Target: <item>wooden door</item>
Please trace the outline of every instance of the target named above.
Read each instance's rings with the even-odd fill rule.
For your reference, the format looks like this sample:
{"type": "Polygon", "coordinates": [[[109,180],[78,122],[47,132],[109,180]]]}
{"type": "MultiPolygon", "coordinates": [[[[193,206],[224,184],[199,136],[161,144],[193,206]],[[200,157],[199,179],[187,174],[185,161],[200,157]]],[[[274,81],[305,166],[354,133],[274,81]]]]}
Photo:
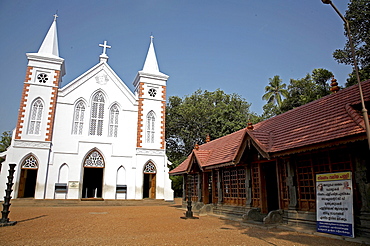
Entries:
{"type": "Polygon", "coordinates": [[[19,198],[23,198],[24,196],[25,186],[27,175],[27,169],[21,169],[21,175],[19,183],[18,196],[19,198]]]}
{"type": "Polygon", "coordinates": [[[151,174],[150,177],[150,198],[154,198],[152,199],[156,198],[156,174],[151,174]]]}

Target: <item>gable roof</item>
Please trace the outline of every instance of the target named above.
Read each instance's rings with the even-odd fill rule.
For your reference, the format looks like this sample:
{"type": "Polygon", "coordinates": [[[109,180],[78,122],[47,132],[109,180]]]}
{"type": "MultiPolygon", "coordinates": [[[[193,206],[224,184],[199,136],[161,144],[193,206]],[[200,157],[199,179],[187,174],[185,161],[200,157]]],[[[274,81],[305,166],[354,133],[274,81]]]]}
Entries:
{"type": "Polygon", "coordinates": [[[63,87],[59,89],[58,96],[62,97],[67,95],[88,81],[93,77],[99,74],[100,73],[106,74],[115,85],[116,83],[117,89],[118,89],[124,93],[132,104],[136,104],[136,98],[135,96],[127,86],[114,71],[109,65],[108,63],[104,62],[100,62],[94,66],[78,77],[63,87]]]}
{"type": "MultiPolygon", "coordinates": [[[[266,152],[275,153],[326,142],[365,133],[365,128],[363,123],[362,114],[355,108],[360,102],[359,89],[357,84],[353,86],[304,105],[267,120],[255,124],[253,130],[247,132],[266,152]]],[[[365,101],[370,101],[370,79],[362,83],[362,87],[365,101]]]]}
{"type": "MultiPolygon", "coordinates": [[[[313,148],[332,144],[335,140],[339,143],[361,140],[366,138],[365,129],[361,112],[359,91],[358,84],[345,89],[279,115],[264,121],[255,124],[253,131],[246,128],[199,146],[199,150],[194,150],[184,162],[170,172],[172,174],[178,174],[186,171],[191,163],[192,156],[199,156],[201,151],[208,151],[202,154],[208,157],[197,158],[198,164],[202,167],[217,166],[224,164],[237,164],[236,158],[241,150],[243,152],[243,144],[249,138],[263,156],[268,157],[281,155],[298,152],[304,148],[313,148]]],[[[361,83],[365,101],[370,101],[370,80],[361,83]]]]}

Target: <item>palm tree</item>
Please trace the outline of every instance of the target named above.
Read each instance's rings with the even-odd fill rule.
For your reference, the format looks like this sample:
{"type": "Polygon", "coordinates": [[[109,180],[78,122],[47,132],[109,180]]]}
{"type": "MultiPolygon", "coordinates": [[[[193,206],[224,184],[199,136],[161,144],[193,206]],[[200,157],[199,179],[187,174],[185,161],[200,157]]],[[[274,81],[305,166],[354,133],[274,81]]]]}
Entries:
{"type": "Polygon", "coordinates": [[[262,97],[263,100],[267,100],[267,103],[277,104],[280,109],[282,102],[282,96],[287,98],[288,92],[285,88],[286,88],[286,84],[282,83],[282,79],[277,75],[276,75],[272,78],[273,79],[269,78],[269,85],[265,87],[265,93],[262,97]]]}

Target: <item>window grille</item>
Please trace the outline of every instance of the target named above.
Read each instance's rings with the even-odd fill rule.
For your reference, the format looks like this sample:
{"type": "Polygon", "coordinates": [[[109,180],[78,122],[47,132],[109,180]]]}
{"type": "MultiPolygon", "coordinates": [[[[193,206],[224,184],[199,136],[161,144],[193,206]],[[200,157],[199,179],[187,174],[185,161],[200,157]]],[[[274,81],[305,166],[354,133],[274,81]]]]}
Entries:
{"type": "Polygon", "coordinates": [[[252,163],[251,166],[252,185],[252,198],[251,196],[252,203],[252,207],[260,207],[260,200],[261,196],[260,191],[260,171],[259,164],[257,163],[252,163]]]}
{"type": "Polygon", "coordinates": [[[117,137],[118,127],[118,122],[119,110],[117,105],[116,104],[112,106],[110,110],[109,125],[109,131],[108,136],[111,137],[117,137]]]}
{"type": "Polygon", "coordinates": [[[30,155],[30,156],[26,158],[23,162],[22,167],[24,169],[38,169],[38,165],[37,160],[33,155],[30,155]]]}
{"type": "Polygon", "coordinates": [[[40,133],[41,127],[41,123],[43,111],[43,104],[41,99],[38,99],[32,104],[31,108],[30,119],[29,123],[28,134],[33,135],[39,135],[40,133]]]}
{"type": "Polygon", "coordinates": [[[104,112],[104,108],[105,100],[102,92],[99,92],[94,95],[92,102],[91,112],[90,131],[90,135],[95,135],[102,136],[103,128],[104,112]]]}
{"type": "Polygon", "coordinates": [[[72,132],[73,135],[80,135],[82,134],[84,118],[85,110],[85,106],[83,102],[81,101],[80,101],[76,104],[74,112],[74,116],[72,132]]]}
{"type": "Polygon", "coordinates": [[[144,173],[148,174],[152,173],[156,173],[156,168],[154,164],[150,162],[146,164],[144,168],[144,173]]]}
{"type": "Polygon", "coordinates": [[[223,186],[222,184],[223,189],[224,201],[225,204],[236,205],[245,205],[246,201],[246,196],[245,177],[246,179],[245,167],[237,167],[235,168],[229,168],[225,170],[222,171],[223,179],[222,177],[223,182],[223,186]]]}
{"type": "Polygon", "coordinates": [[[198,200],[198,194],[197,190],[198,182],[198,174],[196,174],[190,175],[189,173],[187,180],[187,187],[186,200],[188,199],[189,193],[190,191],[191,200],[195,202],[199,201],[198,200]]]}
{"type": "Polygon", "coordinates": [[[315,175],[321,173],[325,173],[347,171],[353,171],[352,162],[351,163],[350,153],[344,149],[334,149],[328,151],[302,155],[296,159],[296,174],[298,189],[298,205],[300,210],[307,211],[315,211],[316,207],[316,196],[315,175]]]}
{"type": "Polygon", "coordinates": [[[154,112],[152,111],[150,111],[147,116],[147,131],[146,142],[149,143],[154,143],[155,125],[155,119],[154,112]]]}
{"type": "Polygon", "coordinates": [[[281,202],[280,207],[283,209],[288,209],[289,207],[289,195],[287,183],[287,179],[288,175],[287,170],[287,164],[285,160],[282,161],[278,163],[279,167],[278,169],[279,171],[279,184],[281,188],[280,189],[280,198],[281,202]]]}
{"type": "Polygon", "coordinates": [[[98,151],[94,150],[87,156],[84,162],[84,167],[96,167],[103,168],[105,164],[104,165],[104,160],[100,153],[98,151]]]}

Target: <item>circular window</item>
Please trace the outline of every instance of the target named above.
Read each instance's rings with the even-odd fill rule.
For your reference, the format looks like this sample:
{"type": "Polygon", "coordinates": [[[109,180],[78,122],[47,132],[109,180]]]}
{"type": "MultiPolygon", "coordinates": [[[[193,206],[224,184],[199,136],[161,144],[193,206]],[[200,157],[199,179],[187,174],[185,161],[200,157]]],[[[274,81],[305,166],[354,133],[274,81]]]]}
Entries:
{"type": "Polygon", "coordinates": [[[152,88],[151,89],[150,88],[148,92],[150,96],[155,97],[156,93],[156,90],[152,88]]]}
{"type": "Polygon", "coordinates": [[[46,83],[48,79],[48,76],[44,73],[40,73],[37,77],[38,81],[41,83],[46,83]]]}

